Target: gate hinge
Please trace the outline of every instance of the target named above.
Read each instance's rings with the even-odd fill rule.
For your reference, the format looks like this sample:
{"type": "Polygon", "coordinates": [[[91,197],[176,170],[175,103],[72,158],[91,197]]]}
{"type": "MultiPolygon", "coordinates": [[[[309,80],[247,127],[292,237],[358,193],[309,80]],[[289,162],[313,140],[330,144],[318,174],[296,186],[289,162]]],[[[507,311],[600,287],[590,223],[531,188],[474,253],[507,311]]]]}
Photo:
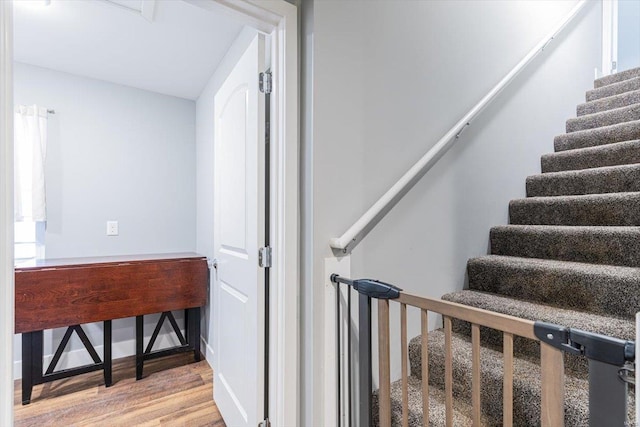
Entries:
{"type": "Polygon", "coordinates": [[[267,246],[268,247],[263,247],[259,249],[258,257],[259,267],[266,268],[270,268],[272,265],[272,251],[271,247],[267,246]]]}
{"type": "Polygon", "coordinates": [[[263,72],[259,74],[259,88],[260,92],[267,94],[270,94],[272,91],[272,73],[268,71],[267,72],[263,72]]]}
{"type": "Polygon", "coordinates": [[[343,283],[352,287],[361,294],[367,295],[372,298],[383,299],[395,299],[399,298],[402,289],[393,285],[372,279],[363,279],[351,280],[340,276],[336,274],[332,274],[330,277],[331,282],[336,283],[343,283]]]}

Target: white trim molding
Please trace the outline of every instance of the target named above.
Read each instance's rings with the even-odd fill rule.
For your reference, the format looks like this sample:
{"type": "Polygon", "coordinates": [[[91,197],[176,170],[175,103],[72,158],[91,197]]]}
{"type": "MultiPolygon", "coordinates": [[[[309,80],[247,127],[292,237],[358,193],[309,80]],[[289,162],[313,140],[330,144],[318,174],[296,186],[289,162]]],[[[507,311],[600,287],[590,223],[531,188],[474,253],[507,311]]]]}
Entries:
{"type": "MultiPolygon", "coordinates": [[[[283,23],[289,12],[285,9],[290,9],[297,10],[294,6],[281,0],[184,0],[205,9],[224,14],[248,26],[252,27],[265,34],[270,34],[283,23]]],[[[296,18],[297,14],[292,16],[296,18]]]]}
{"type": "Polygon", "coordinates": [[[13,80],[12,72],[13,64],[13,17],[11,1],[0,1],[0,305],[0,344],[0,411],[0,425],[7,426],[13,425],[13,345],[14,320],[14,276],[13,253],[13,80]]]}
{"type": "Polygon", "coordinates": [[[299,186],[298,160],[299,121],[298,66],[298,39],[297,8],[283,0],[185,0],[206,9],[224,13],[248,26],[271,36],[271,65],[274,87],[271,97],[271,148],[270,157],[271,183],[271,229],[273,256],[271,271],[270,361],[269,418],[272,425],[283,426],[300,425],[299,346],[299,214],[298,192],[299,186]]]}
{"type": "MultiPolygon", "coordinates": [[[[299,323],[298,298],[299,292],[298,209],[298,143],[299,137],[298,122],[298,39],[297,8],[283,0],[184,0],[206,9],[220,11],[243,23],[271,36],[271,55],[275,89],[272,95],[272,121],[271,158],[272,230],[274,257],[272,272],[271,363],[271,399],[269,411],[271,424],[281,426],[299,425],[299,355],[298,333],[299,323]]],[[[12,1],[0,1],[0,161],[1,165],[0,178],[0,270],[2,285],[0,289],[0,341],[4,344],[0,352],[0,425],[13,425],[13,380],[12,376],[13,358],[14,289],[13,276],[13,186],[12,85],[12,1]]]]}
{"type": "Polygon", "coordinates": [[[243,23],[271,36],[271,65],[274,87],[271,97],[271,151],[270,156],[271,184],[271,230],[273,254],[271,273],[270,360],[269,419],[272,425],[283,426],[300,425],[299,338],[299,202],[298,144],[299,138],[298,47],[298,16],[296,7],[282,0],[185,0],[206,9],[222,12],[243,23]]]}
{"type": "Polygon", "coordinates": [[[618,0],[602,0],[602,67],[601,69],[602,75],[597,77],[609,75],[617,72],[618,42],[618,0]]]}
{"type": "MultiPolygon", "coordinates": [[[[335,274],[349,278],[351,277],[351,255],[346,255],[342,257],[329,257],[324,259],[324,343],[323,380],[323,419],[325,425],[349,425],[349,421],[345,417],[346,413],[344,406],[339,411],[339,405],[343,405],[347,401],[343,398],[338,403],[338,383],[337,379],[338,371],[338,363],[345,364],[346,337],[343,331],[350,331],[351,325],[350,312],[348,316],[342,311],[341,324],[342,335],[339,339],[336,334],[337,328],[337,307],[336,303],[337,295],[336,285],[330,281],[330,275],[335,274]],[[341,343],[341,352],[338,356],[338,339],[341,343]],[[341,419],[337,417],[341,412],[341,419]]],[[[341,300],[345,302],[347,289],[343,285],[341,300]]],[[[341,389],[342,396],[347,395],[347,390],[343,382],[341,389]]],[[[342,365],[344,370],[346,373],[346,366],[342,365]]]]}
{"type": "MultiPolygon", "coordinates": [[[[297,9],[292,5],[281,0],[268,1],[260,0],[259,4],[273,14],[277,14],[280,18],[271,35],[271,59],[274,84],[271,111],[276,113],[272,116],[271,155],[271,218],[275,219],[271,225],[271,235],[275,237],[273,242],[274,260],[272,271],[272,318],[270,358],[271,396],[269,413],[273,425],[282,426],[300,425],[299,414],[300,401],[299,384],[299,232],[298,228],[299,210],[298,196],[299,186],[298,161],[299,122],[298,85],[298,38],[297,9]]],[[[268,20],[269,15],[265,14],[262,19],[268,20]]]]}

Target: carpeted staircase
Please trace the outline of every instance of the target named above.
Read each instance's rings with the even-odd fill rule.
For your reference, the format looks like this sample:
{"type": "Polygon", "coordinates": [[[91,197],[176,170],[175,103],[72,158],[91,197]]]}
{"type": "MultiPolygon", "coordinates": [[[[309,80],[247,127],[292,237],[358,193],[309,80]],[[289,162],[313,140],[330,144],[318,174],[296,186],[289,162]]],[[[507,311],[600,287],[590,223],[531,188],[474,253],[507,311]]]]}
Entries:
{"type": "MultiPolygon", "coordinates": [[[[596,80],[593,90],[587,91],[586,102],[577,107],[577,117],[567,121],[565,134],[556,137],[554,143],[555,152],[542,157],[542,174],[528,177],[526,181],[527,198],[510,201],[509,205],[510,225],[494,227],[490,232],[491,254],[468,260],[469,289],[444,295],[445,300],[528,319],[548,322],[632,340],[635,333],[633,317],[640,308],[640,67],[596,80]]],[[[514,426],[540,426],[540,384],[539,345],[529,340],[516,337],[514,371],[514,426]]],[[[502,333],[482,328],[482,397],[483,425],[502,425],[502,333]]],[[[454,426],[471,425],[471,353],[470,324],[454,320],[453,365],[455,407],[454,426]]],[[[565,356],[566,373],[565,420],[567,426],[588,426],[587,360],[575,356],[565,356]]],[[[431,425],[444,425],[444,332],[440,329],[429,333],[429,368],[431,425]]],[[[411,373],[410,380],[409,425],[422,425],[420,336],[409,343],[411,373]]],[[[399,381],[392,385],[392,424],[401,425],[401,387],[399,381]]],[[[374,392],[374,420],[377,420],[377,396],[374,392]]]]}

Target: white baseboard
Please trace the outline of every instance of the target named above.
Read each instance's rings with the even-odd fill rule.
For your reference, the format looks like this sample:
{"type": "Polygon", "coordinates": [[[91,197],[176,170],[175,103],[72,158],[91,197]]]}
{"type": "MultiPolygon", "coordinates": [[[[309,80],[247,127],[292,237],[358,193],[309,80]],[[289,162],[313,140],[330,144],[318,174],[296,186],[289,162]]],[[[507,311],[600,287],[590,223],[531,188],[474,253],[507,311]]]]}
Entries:
{"type": "Polygon", "coordinates": [[[210,367],[213,369],[214,363],[214,351],[206,341],[204,337],[201,337],[201,347],[204,351],[205,358],[210,367]]]}

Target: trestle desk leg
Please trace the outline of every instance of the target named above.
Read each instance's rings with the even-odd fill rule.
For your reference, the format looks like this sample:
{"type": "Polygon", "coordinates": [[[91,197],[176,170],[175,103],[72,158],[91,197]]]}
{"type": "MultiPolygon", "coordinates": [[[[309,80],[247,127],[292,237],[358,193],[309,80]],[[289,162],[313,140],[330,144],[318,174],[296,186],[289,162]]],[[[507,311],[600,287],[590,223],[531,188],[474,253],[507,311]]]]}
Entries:
{"type": "Polygon", "coordinates": [[[143,320],[143,316],[136,316],[136,380],[140,380],[143,374],[144,352],[143,343],[144,333],[143,328],[144,324],[143,320]]]}

